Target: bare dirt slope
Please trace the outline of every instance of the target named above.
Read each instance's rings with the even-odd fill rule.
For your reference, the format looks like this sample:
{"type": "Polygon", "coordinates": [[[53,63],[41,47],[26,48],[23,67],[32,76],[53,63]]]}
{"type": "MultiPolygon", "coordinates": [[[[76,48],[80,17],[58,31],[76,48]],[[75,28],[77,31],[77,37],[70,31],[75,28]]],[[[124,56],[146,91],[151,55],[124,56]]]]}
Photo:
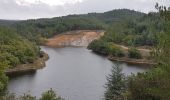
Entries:
{"type": "Polygon", "coordinates": [[[88,46],[88,44],[94,40],[99,38],[104,35],[104,31],[100,30],[78,30],[76,31],[71,31],[63,33],[59,35],[54,36],[54,37],[47,40],[48,42],[45,44],[48,46],[55,47],[70,46],[88,46]]]}

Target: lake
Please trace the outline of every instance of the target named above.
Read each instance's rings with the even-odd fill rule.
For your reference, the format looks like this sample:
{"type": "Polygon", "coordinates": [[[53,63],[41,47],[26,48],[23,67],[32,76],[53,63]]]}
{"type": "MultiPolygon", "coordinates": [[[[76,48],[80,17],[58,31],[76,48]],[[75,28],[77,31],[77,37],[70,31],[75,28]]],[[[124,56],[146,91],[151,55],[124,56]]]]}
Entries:
{"type": "MultiPolygon", "coordinates": [[[[56,91],[58,95],[59,95],[67,100],[102,100],[105,89],[104,86],[106,82],[106,76],[108,76],[114,63],[114,62],[110,61],[105,57],[96,54],[85,48],[80,47],[80,48],[69,47],[63,48],[59,48],[41,47],[43,51],[44,51],[49,54],[50,59],[46,62],[46,66],[42,69],[38,70],[34,73],[31,73],[31,74],[14,77],[9,80],[8,89],[11,93],[15,93],[18,95],[20,95],[24,93],[29,93],[35,96],[40,97],[42,92],[43,92],[50,89],[51,88],[56,91]]],[[[129,65],[123,63],[119,65],[121,65],[123,69],[123,73],[127,74],[125,75],[130,75],[131,73],[144,72],[146,69],[146,67],[140,67],[129,65]]]]}

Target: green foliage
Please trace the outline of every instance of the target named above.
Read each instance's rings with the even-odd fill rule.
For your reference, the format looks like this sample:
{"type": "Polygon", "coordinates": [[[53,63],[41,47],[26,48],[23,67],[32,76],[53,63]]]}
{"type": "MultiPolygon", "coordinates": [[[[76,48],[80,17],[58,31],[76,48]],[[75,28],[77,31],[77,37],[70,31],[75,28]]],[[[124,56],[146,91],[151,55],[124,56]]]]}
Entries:
{"type": "Polygon", "coordinates": [[[124,95],[123,97],[123,95],[126,91],[126,81],[125,76],[122,72],[122,68],[121,70],[120,66],[116,65],[114,66],[113,67],[111,73],[107,78],[106,89],[105,96],[105,100],[123,100],[124,95]]]}
{"type": "Polygon", "coordinates": [[[108,55],[110,51],[110,48],[108,43],[104,41],[100,40],[95,40],[93,41],[92,41],[88,47],[88,49],[91,49],[96,52],[101,54],[108,55]]]}
{"type": "Polygon", "coordinates": [[[7,86],[8,81],[8,77],[4,74],[4,70],[10,66],[5,62],[0,62],[0,95],[2,95],[5,90],[7,86]]]}
{"type": "Polygon", "coordinates": [[[144,16],[139,19],[134,19],[124,20],[119,22],[115,22],[109,25],[109,26],[106,31],[105,36],[104,36],[106,41],[111,42],[122,44],[130,46],[140,46],[147,45],[152,46],[156,44],[157,44],[156,35],[157,35],[156,33],[163,31],[163,23],[164,21],[155,13],[151,13],[149,14],[144,16]]]}
{"type": "Polygon", "coordinates": [[[57,96],[55,92],[51,89],[49,90],[48,91],[43,93],[41,98],[39,99],[42,100],[65,100],[63,99],[62,98],[57,96]]]}
{"type": "Polygon", "coordinates": [[[109,49],[110,47],[109,54],[113,55],[111,56],[120,57],[124,57],[125,55],[122,49],[120,49],[122,48],[118,46],[112,43],[111,42],[109,49]]]}
{"type": "Polygon", "coordinates": [[[8,64],[9,66],[13,67],[17,65],[17,64],[24,63],[29,63],[34,61],[32,60],[35,60],[39,53],[39,48],[34,44],[25,39],[24,39],[16,34],[17,33],[13,32],[14,31],[8,28],[0,28],[0,46],[1,44],[0,49],[0,62],[4,62],[8,64]]]}
{"type": "Polygon", "coordinates": [[[62,98],[57,96],[55,92],[51,89],[49,90],[48,91],[43,93],[41,98],[39,99],[36,98],[36,97],[29,94],[25,94],[20,96],[16,96],[15,94],[11,94],[7,93],[5,95],[1,96],[0,95],[0,100],[65,100],[63,99],[62,98]]]}
{"type": "Polygon", "coordinates": [[[124,55],[124,53],[121,49],[121,48],[112,43],[105,42],[104,40],[95,40],[93,41],[89,44],[88,49],[94,50],[93,51],[98,53],[101,54],[108,55],[112,55],[118,57],[123,57],[124,55]]]}
{"type": "Polygon", "coordinates": [[[5,75],[3,71],[0,71],[0,95],[3,94],[3,93],[5,90],[7,86],[8,81],[8,77],[5,75]]]}
{"type": "MultiPolygon", "coordinates": [[[[19,97],[18,99],[21,100],[36,100],[36,97],[34,97],[29,94],[24,94],[24,95],[19,97]]],[[[47,98],[46,100],[48,100],[47,98]]]]}
{"type": "Polygon", "coordinates": [[[7,26],[13,28],[16,32],[17,33],[31,41],[33,41],[37,43],[37,44],[41,44],[42,40],[42,38],[46,38],[51,37],[57,34],[61,34],[62,32],[76,30],[106,30],[105,39],[109,42],[122,43],[126,45],[134,45],[138,46],[149,45],[153,46],[158,42],[155,38],[156,34],[154,33],[160,33],[163,29],[163,21],[158,15],[158,13],[152,13],[146,14],[139,12],[131,10],[125,9],[118,9],[116,10],[110,11],[103,13],[93,13],[78,15],[72,15],[61,17],[57,17],[49,19],[26,20],[22,21],[16,21],[0,20],[0,25],[5,26],[7,26]]]}
{"type": "Polygon", "coordinates": [[[39,54],[39,48],[34,44],[25,39],[24,39],[14,32],[12,29],[4,27],[0,27],[0,94],[5,90],[7,85],[8,79],[4,73],[6,69],[10,67],[10,68],[14,67],[19,64],[26,63],[30,63],[34,61],[37,57],[39,54]]]}
{"type": "MultiPolygon", "coordinates": [[[[49,19],[42,19],[32,20],[16,21],[0,20],[0,25],[5,26],[12,27],[16,32],[17,33],[26,38],[37,43],[39,43],[41,39],[38,38],[46,38],[51,37],[57,34],[59,34],[66,31],[79,30],[100,30],[107,29],[109,25],[115,23],[117,24],[113,24],[116,26],[115,31],[117,27],[118,29],[118,24],[127,21],[125,20],[130,20],[129,24],[130,23],[131,23],[131,20],[136,20],[140,18],[146,14],[139,12],[131,10],[125,9],[119,9],[115,10],[103,13],[93,13],[78,15],[72,15],[61,17],[57,17],[49,19]]],[[[132,24],[129,25],[136,26],[132,24]]],[[[121,29],[123,29],[121,26],[120,24],[121,29]]]]}
{"type": "Polygon", "coordinates": [[[61,33],[63,32],[75,30],[94,30],[103,29],[105,24],[95,18],[89,17],[83,17],[76,15],[78,16],[74,16],[58,17],[50,19],[39,19],[35,20],[19,21],[12,25],[10,26],[13,27],[17,32],[17,33],[28,39],[37,43],[42,41],[39,41],[39,38],[48,38],[61,33]]]}
{"type": "Polygon", "coordinates": [[[155,6],[160,9],[160,13],[166,21],[166,23],[164,27],[164,32],[161,33],[157,36],[159,36],[158,40],[159,40],[155,50],[154,49],[155,55],[155,57],[158,64],[151,70],[145,73],[141,73],[136,76],[131,77],[129,84],[129,92],[130,90],[129,100],[170,100],[170,79],[170,72],[169,74],[170,68],[170,62],[169,64],[170,55],[169,57],[170,51],[170,30],[168,27],[170,26],[170,19],[167,18],[170,14],[166,9],[161,9],[165,7],[158,7],[158,5],[155,6]],[[169,15],[164,15],[164,14],[168,14],[169,15]]]}
{"type": "Polygon", "coordinates": [[[141,59],[142,57],[139,50],[135,48],[132,48],[128,49],[128,54],[129,58],[141,59]]]}
{"type": "Polygon", "coordinates": [[[136,76],[131,78],[129,86],[130,90],[128,91],[131,91],[131,97],[132,99],[130,100],[168,100],[170,99],[169,94],[170,96],[169,88],[170,90],[170,84],[169,86],[170,78],[169,80],[170,75],[169,73],[170,69],[168,69],[163,66],[159,65],[160,66],[156,66],[159,68],[156,68],[146,73],[140,74],[139,74],[136,76]]]}

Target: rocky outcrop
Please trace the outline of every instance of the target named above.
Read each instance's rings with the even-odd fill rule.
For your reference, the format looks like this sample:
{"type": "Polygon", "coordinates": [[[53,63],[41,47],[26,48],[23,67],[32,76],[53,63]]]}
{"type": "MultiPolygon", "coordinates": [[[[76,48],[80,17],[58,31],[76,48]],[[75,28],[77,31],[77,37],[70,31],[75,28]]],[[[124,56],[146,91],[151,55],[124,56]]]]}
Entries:
{"type": "Polygon", "coordinates": [[[75,31],[71,31],[63,33],[59,35],[54,36],[54,37],[47,40],[48,42],[46,44],[47,46],[56,47],[71,46],[88,46],[88,44],[92,42],[94,40],[99,38],[104,35],[104,31],[100,30],[79,30],[75,31]]]}

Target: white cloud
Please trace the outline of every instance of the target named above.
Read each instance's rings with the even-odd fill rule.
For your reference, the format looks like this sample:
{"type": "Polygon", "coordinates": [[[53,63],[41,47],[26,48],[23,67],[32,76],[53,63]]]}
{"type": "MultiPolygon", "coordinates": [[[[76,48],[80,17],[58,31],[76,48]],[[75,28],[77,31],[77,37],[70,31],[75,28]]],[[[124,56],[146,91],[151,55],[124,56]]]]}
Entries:
{"type": "Polygon", "coordinates": [[[17,0],[15,1],[19,4],[25,4],[23,5],[28,4],[32,4],[45,3],[51,6],[63,5],[67,3],[70,4],[74,4],[78,2],[81,2],[83,0],[17,0]]]}

